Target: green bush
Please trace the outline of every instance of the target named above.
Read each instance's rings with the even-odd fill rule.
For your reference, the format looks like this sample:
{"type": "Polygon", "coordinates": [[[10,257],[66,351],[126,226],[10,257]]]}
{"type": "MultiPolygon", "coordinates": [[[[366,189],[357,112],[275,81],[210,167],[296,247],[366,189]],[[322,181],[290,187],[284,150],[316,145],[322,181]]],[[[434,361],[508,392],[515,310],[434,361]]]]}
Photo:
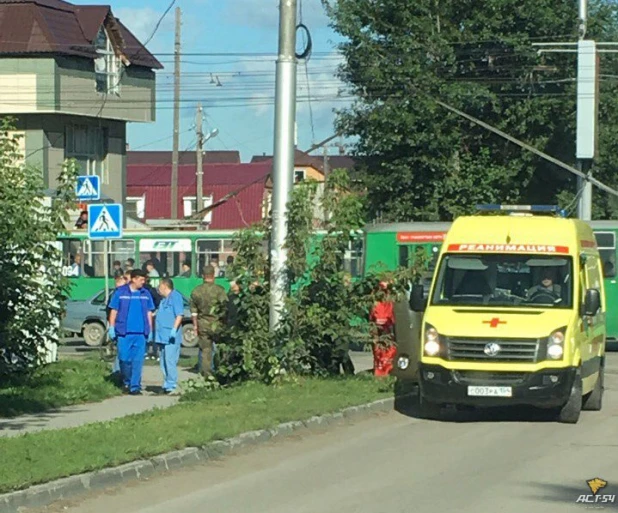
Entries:
{"type": "Polygon", "coordinates": [[[323,237],[315,238],[316,223],[314,217],[318,185],[311,181],[295,185],[288,208],[287,271],[289,291],[279,329],[273,333],[269,331],[269,315],[270,293],[268,252],[263,251],[270,243],[270,226],[266,223],[238,233],[235,249],[238,253],[233,270],[240,292],[234,303],[236,313],[234,321],[220,327],[218,335],[216,371],[219,381],[224,384],[253,380],[271,383],[281,379],[284,374],[322,376],[337,375],[351,345],[357,344],[361,335],[366,343],[370,337],[370,323],[365,322],[374,303],[383,299],[385,292],[378,288],[380,280],[389,280],[387,292],[394,300],[405,291],[405,287],[420,277],[420,271],[426,263],[421,257],[415,259],[413,268],[387,273],[379,269],[355,280],[345,271],[345,253],[356,232],[364,226],[362,215],[364,208],[362,196],[351,188],[348,174],[343,170],[336,170],[328,176],[319,205],[326,216],[319,228],[326,233],[323,237]]]}

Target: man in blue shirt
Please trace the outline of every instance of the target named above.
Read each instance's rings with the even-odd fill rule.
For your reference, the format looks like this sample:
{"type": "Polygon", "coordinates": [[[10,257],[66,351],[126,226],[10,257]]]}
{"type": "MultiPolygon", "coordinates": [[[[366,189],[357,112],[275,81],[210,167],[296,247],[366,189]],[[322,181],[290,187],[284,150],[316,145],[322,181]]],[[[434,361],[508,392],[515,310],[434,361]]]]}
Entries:
{"type": "Polygon", "coordinates": [[[161,278],[159,286],[159,292],[162,297],[156,317],[155,340],[158,346],[160,355],[160,363],[164,378],[163,389],[164,393],[171,394],[175,392],[178,379],[177,367],[182,343],[182,337],[181,326],[184,315],[184,307],[182,295],[174,289],[173,281],[168,278],[161,278]]]}
{"type": "Polygon", "coordinates": [[[144,287],[147,274],[140,270],[132,270],[129,283],[116,289],[110,303],[109,335],[111,339],[117,339],[119,362],[124,385],[131,395],[141,395],[141,381],[146,345],[146,341],[152,340],[153,314],[155,307],[152,296],[144,287]]]}

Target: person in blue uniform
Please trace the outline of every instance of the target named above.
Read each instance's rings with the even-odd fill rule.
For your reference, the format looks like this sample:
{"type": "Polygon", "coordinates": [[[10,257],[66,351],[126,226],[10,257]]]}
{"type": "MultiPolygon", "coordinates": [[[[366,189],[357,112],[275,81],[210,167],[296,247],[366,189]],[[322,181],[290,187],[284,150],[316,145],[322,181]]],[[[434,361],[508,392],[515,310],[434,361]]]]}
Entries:
{"type": "Polygon", "coordinates": [[[146,273],[140,270],[132,270],[130,277],[130,282],[126,285],[119,287],[115,292],[110,303],[111,310],[109,324],[110,324],[109,335],[111,339],[117,340],[119,362],[124,385],[131,395],[141,395],[141,382],[146,346],[146,342],[152,340],[153,314],[155,307],[152,296],[144,287],[146,280],[146,273]]]}
{"type": "Polygon", "coordinates": [[[159,292],[162,298],[158,308],[155,326],[155,341],[159,349],[160,359],[160,364],[164,379],[162,388],[164,393],[169,394],[175,393],[178,379],[177,367],[182,343],[182,333],[180,329],[184,315],[184,307],[182,295],[174,289],[173,281],[168,278],[161,278],[159,286],[159,292]]]}

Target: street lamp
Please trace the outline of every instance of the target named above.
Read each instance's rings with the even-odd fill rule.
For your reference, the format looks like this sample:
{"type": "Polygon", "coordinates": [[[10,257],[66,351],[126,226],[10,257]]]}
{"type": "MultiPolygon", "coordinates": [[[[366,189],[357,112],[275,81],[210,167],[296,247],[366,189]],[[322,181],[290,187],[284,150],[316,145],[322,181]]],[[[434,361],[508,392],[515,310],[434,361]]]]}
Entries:
{"type": "Polygon", "coordinates": [[[204,138],[203,143],[204,143],[213,138],[217,137],[218,133],[219,135],[219,130],[216,128],[215,128],[204,138]]]}
{"type": "Polygon", "coordinates": [[[203,162],[202,158],[204,153],[203,147],[204,143],[211,139],[216,137],[220,131],[216,128],[212,130],[205,136],[202,135],[201,120],[201,105],[198,110],[198,119],[197,130],[198,128],[197,167],[196,171],[197,177],[196,211],[200,212],[203,208],[203,162]]]}

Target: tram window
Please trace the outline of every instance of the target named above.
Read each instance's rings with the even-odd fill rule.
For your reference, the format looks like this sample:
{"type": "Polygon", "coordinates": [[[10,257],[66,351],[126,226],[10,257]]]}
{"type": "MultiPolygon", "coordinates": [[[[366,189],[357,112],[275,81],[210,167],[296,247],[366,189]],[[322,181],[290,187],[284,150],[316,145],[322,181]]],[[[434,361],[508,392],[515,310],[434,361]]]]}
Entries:
{"type": "Polygon", "coordinates": [[[405,245],[401,245],[400,247],[399,245],[399,266],[402,267],[406,267],[407,269],[409,262],[409,246],[405,245]]]}
{"type": "Polygon", "coordinates": [[[200,240],[196,241],[198,269],[200,273],[206,265],[212,265],[215,269],[216,277],[226,277],[229,273],[228,267],[234,262],[236,253],[233,249],[233,240],[211,239],[209,240],[200,240]]]}
{"type": "Polygon", "coordinates": [[[76,278],[84,275],[82,249],[82,245],[80,239],[63,239],[58,241],[62,254],[62,274],[72,278],[76,278]]]}
{"type": "Polygon", "coordinates": [[[595,236],[602,263],[604,277],[609,278],[616,276],[616,247],[615,232],[596,232],[595,236]]]}
{"type": "MultiPolygon", "coordinates": [[[[84,243],[84,275],[91,277],[105,277],[105,241],[96,241],[86,240],[84,243]]],[[[123,266],[127,259],[134,257],[135,249],[135,242],[131,240],[112,240],[108,246],[108,262],[107,277],[114,276],[113,267],[113,263],[116,259],[121,261],[121,266],[123,266]]]]}
{"type": "Polygon", "coordinates": [[[109,275],[113,276],[115,272],[114,265],[114,261],[120,261],[120,269],[124,271],[126,263],[129,258],[134,259],[135,257],[135,240],[122,240],[118,240],[112,241],[110,245],[109,267],[109,275]]]}
{"type": "Polygon", "coordinates": [[[191,263],[191,239],[185,239],[162,240],[146,239],[141,239],[139,247],[140,251],[139,256],[139,265],[144,271],[148,271],[147,266],[148,262],[152,262],[153,267],[152,276],[167,277],[178,277],[186,273],[182,266],[186,262],[191,263]]]}
{"type": "Polygon", "coordinates": [[[362,274],[361,263],[363,254],[362,249],[363,245],[361,240],[353,240],[349,242],[348,249],[345,253],[344,260],[344,270],[349,273],[352,277],[356,277],[362,274]]]}
{"type": "Polygon", "coordinates": [[[440,246],[432,246],[431,251],[432,252],[430,262],[429,260],[428,270],[433,273],[435,271],[437,264],[439,256],[440,248],[440,246]]]}

